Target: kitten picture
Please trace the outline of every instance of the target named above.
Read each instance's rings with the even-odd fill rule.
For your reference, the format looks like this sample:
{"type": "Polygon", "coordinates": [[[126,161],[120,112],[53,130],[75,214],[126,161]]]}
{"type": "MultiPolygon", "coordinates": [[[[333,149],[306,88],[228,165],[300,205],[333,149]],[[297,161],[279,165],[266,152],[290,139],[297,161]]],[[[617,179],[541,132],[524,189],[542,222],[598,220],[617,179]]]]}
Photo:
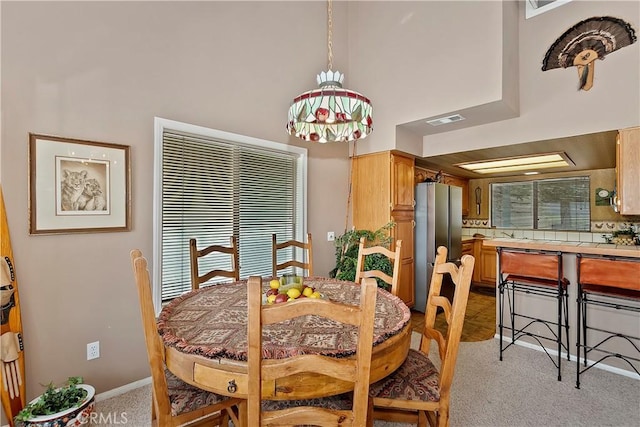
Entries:
{"type": "Polygon", "coordinates": [[[106,210],[106,202],[102,194],[99,182],[95,179],[92,178],[85,180],[84,189],[82,193],[74,204],[74,210],[83,210],[87,211],[106,210]]]}
{"type": "Polygon", "coordinates": [[[77,210],[74,206],[77,200],[84,190],[86,177],[87,177],[87,171],[83,170],[79,172],[66,169],[62,169],[61,194],[61,211],[68,211],[77,210]]]}

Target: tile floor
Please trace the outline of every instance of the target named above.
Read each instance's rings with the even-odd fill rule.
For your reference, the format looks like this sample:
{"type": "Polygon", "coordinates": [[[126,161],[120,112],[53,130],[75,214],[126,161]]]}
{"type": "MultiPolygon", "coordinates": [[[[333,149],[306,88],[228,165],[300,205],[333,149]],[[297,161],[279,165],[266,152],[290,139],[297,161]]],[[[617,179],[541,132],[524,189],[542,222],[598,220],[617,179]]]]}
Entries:
{"type": "MultiPolygon", "coordinates": [[[[493,288],[489,288],[474,286],[470,292],[467,307],[461,340],[465,342],[481,341],[490,339],[494,337],[496,330],[496,304],[495,291],[493,288]]],[[[412,325],[414,330],[420,333],[424,324],[424,314],[420,312],[412,310],[412,325]]],[[[436,317],[436,328],[444,333],[446,325],[442,312],[436,317]]]]}

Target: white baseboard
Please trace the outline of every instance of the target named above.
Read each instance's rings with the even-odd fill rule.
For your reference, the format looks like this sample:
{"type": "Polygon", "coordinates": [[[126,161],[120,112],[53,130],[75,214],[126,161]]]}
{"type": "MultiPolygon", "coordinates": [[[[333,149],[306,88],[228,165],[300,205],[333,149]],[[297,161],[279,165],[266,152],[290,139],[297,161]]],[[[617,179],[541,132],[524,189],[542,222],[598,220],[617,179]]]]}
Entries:
{"type": "MultiPolygon", "coordinates": [[[[634,379],[640,380],[640,376],[635,372],[600,363],[592,367],[603,370],[634,379]]],[[[524,347],[536,350],[542,352],[546,350],[550,355],[557,356],[558,352],[548,348],[544,348],[540,345],[518,340],[514,344],[524,347]]],[[[576,355],[570,355],[570,361],[575,363],[577,359],[576,355]]],[[[511,339],[503,336],[503,341],[511,344],[511,339]]],[[[498,340],[500,339],[500,335],[495,333],[494,338],[498,340]]],[[[587,364],[593,364],[595,361],[587,359],[587,364]]],[[[566,352],[562,352],[562,357],[566,360],[566,352]]]]}
{"type": "Polygon", "coordinates": [[[96,401],[100,401],[114,397],[144,386],[151,384],[151,377],[148,377],[107,391],[96,395],[95,398],[96,401]]]}

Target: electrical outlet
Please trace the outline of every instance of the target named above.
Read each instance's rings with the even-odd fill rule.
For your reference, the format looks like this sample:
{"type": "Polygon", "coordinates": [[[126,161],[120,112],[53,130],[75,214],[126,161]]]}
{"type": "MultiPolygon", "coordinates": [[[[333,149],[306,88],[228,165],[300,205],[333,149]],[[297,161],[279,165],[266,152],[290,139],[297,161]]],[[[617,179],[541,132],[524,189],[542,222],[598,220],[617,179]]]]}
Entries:
{"type": "Polygon", "coordinates": [[[88,343],[87,346],[87,360],[92,360],[100,357],[100,350],[99,341],[95,341],[97,342],[88,343]]]}
{"type": "Polygon", "coordinates": [[[331,231],[329,232],[327,232],[327,241],[334,241],[335,239],[335,232],[331,231]]]}

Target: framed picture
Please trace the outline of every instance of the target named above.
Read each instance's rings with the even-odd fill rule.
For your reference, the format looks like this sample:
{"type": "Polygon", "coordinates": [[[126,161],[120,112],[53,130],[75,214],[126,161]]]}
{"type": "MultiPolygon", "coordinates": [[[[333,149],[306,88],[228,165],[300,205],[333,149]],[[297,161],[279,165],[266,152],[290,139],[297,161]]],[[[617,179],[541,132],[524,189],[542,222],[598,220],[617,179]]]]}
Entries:
{"type": "Polygon", "coordinates": [[[525,19],[528,19],[570,2],[572,0],[525,0],[525,19]]]}
{"type": "Polygon", "coordinates": [[[123,145],[80,140],[35,134],[31,133],[29,144],[29,196],[30,234],[56,234],[129,231],[131,222],[130,177],[130,146],[123,145]]]}

